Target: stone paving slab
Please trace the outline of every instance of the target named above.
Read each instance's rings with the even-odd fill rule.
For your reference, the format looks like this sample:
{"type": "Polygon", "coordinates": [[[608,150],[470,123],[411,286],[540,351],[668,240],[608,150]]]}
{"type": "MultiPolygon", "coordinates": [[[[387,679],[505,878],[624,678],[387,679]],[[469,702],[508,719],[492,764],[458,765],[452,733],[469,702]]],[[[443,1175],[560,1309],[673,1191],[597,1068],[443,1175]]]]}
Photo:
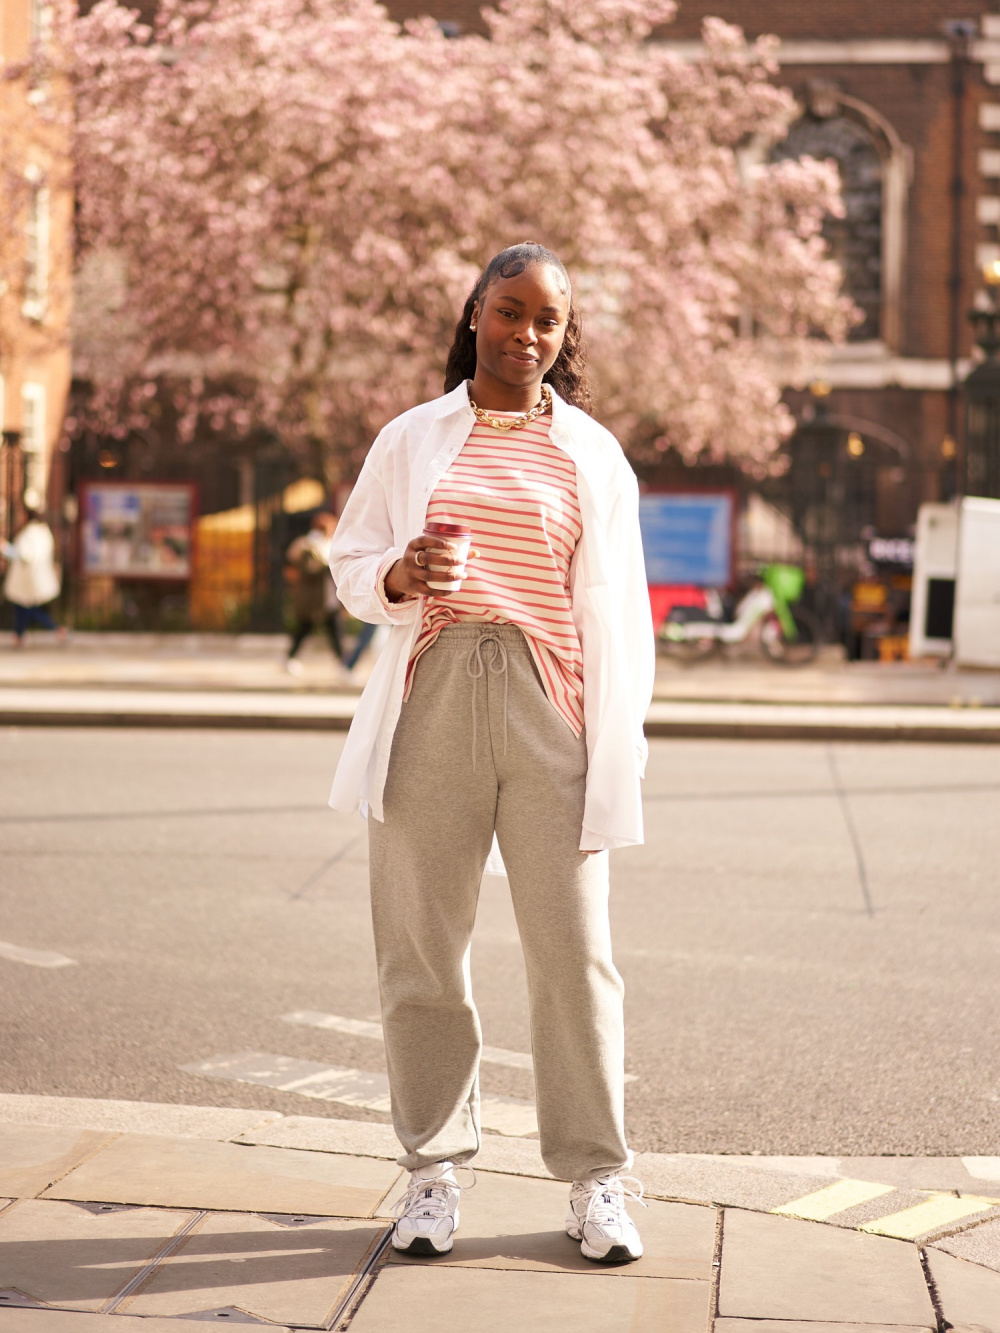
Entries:
{"type": "Polygon", "coordinates": [[[731,1165],[724,1160],[640,1153],[635,1158],[634,1173],[643,1183],[648,1195],[699,1201],[768,1211],[830,1184],[830,1176],[751,1168],[741,1164],[731,1165]]]}
{"type": "Polygon", "coordinates": [[[1000,1219],[983,1222],[944,1238],[932,1242],[931,1249],[938,1249],[981,1266],[1000,1272],[1000,1219]]]}
{"type": "MultiPolygon", "coordinates": [[[[0,1215],[0,1284],[43,1304],[97,1311],[157,1254],[167,1240],[191,1218],[191,1213],[134,1207],[100,1215],[72,1203],[27,1199],[0,1215]]],[[[6,1313],[0,1316],[0,1326],[6,1318],[6,1313]]]]}
{"type": "Polygon", "coordinates": [[[50,1190],[45,1197],[144,1204],[152,1206],[352,1217],[370,1217],[399,1176],[398,1166],[367,1158],[156,1136],[131,1135],[120,1137],[50,1190]]]}
{"type": "Polygon", "coordinates": [[[896,1325],[773,1320],[752,1320],[736,1318],[718,1318],[714,1325],[714,1333],[937,1333],[933,1325],[896,1325]]]}
{"type": "Polygon", "coordinates": [[[23,1198],[36,1196],[113,1140],[114,1135],[86,1130],[50,1127],[43,1125],[24,1124],[7,1126],[0,1136],[0,1194],[23,1198]]]}
{"type": "Polygon", "coordinates": [[[929,1267],[944,1317],[955,1329],[955,1333],[969,1325],[969,1333],[1000,1333],[1000,1274],[977,1266],[936,1250],[929,1250],[927,1254],[929,1267]]]}
{"type": "MultiPolygon", "coordinates": [[[[29,1309],[5,1309],[2,1314],[2,1333],[191,1333],[191,1325],[179,1324],[171,1320],[156,1318],[149,1319],[125,1316],[29,1309]]],[[[274,1326],[269,1333],[290,1333],[290,1330],[274,1326]]]]}
{"type": "MultiPolygon", "coordinates": [[[[564,1233],[569,1188],[560,1182],[483,1174],[461,1202],[461,1227],[451,1252],[434,1265],[572,1273],[594,1277],[611,1273],[636,1278],[672,1278],[711,1281],[716,1231],[716,1210],[692,1204],[651,1202],[646,1210],[634,1205],[629,1209],[640,1228],[646,1252],[641,1260],[618,1269],[603,1269],[583,1258],[578,1244],[564,1233]]],[[[411,1266],[426,1262],[393,1252],[390,1262],[411,1266]]]]}
{"type": "MultiPolygon", "coordinates": [[[[280,1112],[234,1108],[207,1107],[101,1099],[0,1094],[0,1124],[70,1126],[115,1132],[127,1132],[216,1139],[229,1139],[254,1131],[283,1118],[280,1112]]],[[[5,1130],[0,1141],[6,1138],[5,1130]]]]}
{"type": "Polygon", "coordinates": [[[217,1214],[209,1216],[157,1270],[136,1296],[122,1307],[130,1315],[174,1316],[233,1307],[259,1318],[282,1324],[322,1325],[336,1310],[360,1267],[386,1228],[353,1220],[325,1219],[301,1226],[283,1226],[254,1215],[217,1214]]]}
{"type": "Polygon", "coordinates": [[[711,1289],[709,1283],[602,1276],[583,1282],[576,1275],[474,1270],[441,1266],[436,1260],[421,1267],[391,1264],[381,1272],[350,1325],[350,1333],[385,1333],[392,1328],[414,1333],[509,1333],[513,1330],[543,1333],[610,1333],[611,1329],[646,1333],[709,1333],[711,1289]]]}
{"type": "Polygon", "coordinates": [[[719,1308],[720,1316],[760,1319],[897,1324],[934,1327],[936,1321],[915,1245],[795,1219],[732,1209],[725,1213],[719,1308]]]}
{"type": "Polygon", "coordinates": [[[240,1133],[237,1139],[240,1143],[357,1155],[393,1160],[402,1153],[402,1148],[391,1126],[378,1123],[303,1116],[277,1117],[268,1124],[255,1127],[240,1133]]]}

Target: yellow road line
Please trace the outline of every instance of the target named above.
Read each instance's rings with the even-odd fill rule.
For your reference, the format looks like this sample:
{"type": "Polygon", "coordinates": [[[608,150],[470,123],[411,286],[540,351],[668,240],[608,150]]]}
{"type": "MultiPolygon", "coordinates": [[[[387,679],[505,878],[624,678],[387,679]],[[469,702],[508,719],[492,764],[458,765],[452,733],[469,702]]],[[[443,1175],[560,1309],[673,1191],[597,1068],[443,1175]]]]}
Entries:
{"type": "Polygon", "coordinates": [[[832,1216],[886,1194],[896,1192],[897,1187],[877,1184],[872,1182],[850,1179],[840,1179],[831,1184],[790,1203],[774,1208],[770,1212],[810,1220],[822,1221],[832,1216]]]}
{"type": "Polygon", "coordinates": [[[936,1194],[921,1203],[897,1213],[889,1215],[863,1225],[857,1229],[865,1232],[903,1239],[914,1239],[997,1206],[998,1200],[967,1195],[959,1197],[947,1194],[936,1194]]]}

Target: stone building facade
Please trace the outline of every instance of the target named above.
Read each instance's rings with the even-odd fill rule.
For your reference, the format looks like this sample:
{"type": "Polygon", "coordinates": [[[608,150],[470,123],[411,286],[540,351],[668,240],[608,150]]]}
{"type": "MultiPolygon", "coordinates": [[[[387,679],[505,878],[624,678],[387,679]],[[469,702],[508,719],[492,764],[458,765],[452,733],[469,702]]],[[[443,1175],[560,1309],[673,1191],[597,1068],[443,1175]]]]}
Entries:
{"type": "Polygon", "coordinates": [[[61,435],[71,372],[70,321],[72,258],[72,180],[69,153],[69,88],[59,66],[52,23],[52,6],[41,0],[5,0],[0,7],[0,67],[7,77],[0,79],[0,417],[5,443],[0,460],[0,532],[4,535],[20,521],[20,505],[25,489],[36,503],[59,501],[53,490],[53,459],[61,435]]]}

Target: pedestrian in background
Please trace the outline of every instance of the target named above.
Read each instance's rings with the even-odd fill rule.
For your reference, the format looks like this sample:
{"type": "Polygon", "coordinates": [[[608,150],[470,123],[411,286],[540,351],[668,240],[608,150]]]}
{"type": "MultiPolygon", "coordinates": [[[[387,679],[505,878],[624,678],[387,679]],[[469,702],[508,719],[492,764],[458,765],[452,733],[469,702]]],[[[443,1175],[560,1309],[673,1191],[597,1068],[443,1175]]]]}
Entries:
{"type": "Polygon", "coordinates": [[[374,623],[363,622],[350,652],[344,659],[344,665],[347,671],[351,672],[374,639],[380,627],[374,623]]]}
{"type": "Polygon", "coordinates": [[[431,1255],[451,1250],[463,1185],[458,1173],[480,1147],[478,1072],[482,1034],[469,983],[470,943],[481,877],[491,855],[503,854],[526,964],[541,1154],[551,1174],[572,1182],[565,1228],[589,1260],[615,1262],[638,1259],[643,1247],[624,1203],[642,1195],[625,1137],[623,987],[610,953],[608,849],[642,842],[640,782],[645,762],[644,718],[652,693],[655,651],[639,528],[637,482],[616,439],[593,420],[581,334],[566,270],[554,253],[525,242],[492,259],[467,300],[448,359],[444,397],[414,408],[387,425],[374,443],[344,511],[330,556],[339,597],[352,615],[393,627],[359,703],[333,785],[331,806],[368,813],[373,924],[394,1127],[405,1151],[398,1161],[412,1173],[391,1242],[398,1250],[431,1255]],[[451,526],[476,544],[480,558],[464,563],[469,540],[422,532],[426,523],[451,526]]]}
{"type": "Polygon", "coordinates": [[[26,506],[26,521],[12,542],[1,543],[0,552],[10,561],[4,583],[4,597],[15,609],[15,647],[23,647],[26,631],[32,625],[55,632],[63,639],[66,632],[56,622],[47,608],[59,595],[60,579],[55,559],[55,544],[53,535],[40,508],[26,506]]]}
{"type": "Polygon", "coordinates": [[[303,642],[318,624],[322,624],[337,662],[343,660],[338,621],[339,602],[329,568],[330,544],[337,527],[336,516],[326,510],[314,515],[308,532],[291,543],[286,554],[286,562],[292,573],[292,602],[296,621],[285,669],[291,674],[300,675],[303,667],[296,659],[303,642]]]}

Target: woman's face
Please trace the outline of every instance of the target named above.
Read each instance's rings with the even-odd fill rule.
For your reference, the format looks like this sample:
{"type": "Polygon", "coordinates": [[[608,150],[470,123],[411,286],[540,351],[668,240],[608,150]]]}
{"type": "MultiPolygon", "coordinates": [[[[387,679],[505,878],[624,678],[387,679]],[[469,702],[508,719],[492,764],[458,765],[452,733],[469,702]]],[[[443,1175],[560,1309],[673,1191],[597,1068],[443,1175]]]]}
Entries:
{"type": "Polygon", "coordinates": [[[476,327],[477,380],[485,374],[504,385],[522,387],[539,382],[555,362],[563,343],[569,310],[569,291],[562,274],[550,264],[536,264],[528,266],[521,274],[496,280],[475,305],[471,322],[476,327]]]}

